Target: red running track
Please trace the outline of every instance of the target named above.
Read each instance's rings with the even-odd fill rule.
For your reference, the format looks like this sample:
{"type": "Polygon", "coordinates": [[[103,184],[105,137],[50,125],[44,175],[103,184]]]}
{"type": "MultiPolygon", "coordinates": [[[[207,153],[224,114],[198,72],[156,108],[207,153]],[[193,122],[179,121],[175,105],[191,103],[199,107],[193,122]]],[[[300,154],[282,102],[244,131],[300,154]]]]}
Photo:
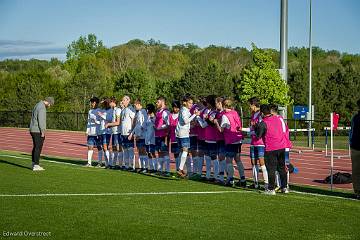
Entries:
{"type": "MultiPolygon", "coordinates": [[[[290,183],[295,184],[319,186],[329,189],[330,185],[316,182],[316,180],[322,180],[330,174],[330,157],[325,157],[325,153],[320,151],[302,151],[302,153],[296,153],[299,151],[292,151],[290,154],[290,162],[299,169],[299,173],[290,175],[290,183]]],[[[86,138],[85,133],[64,131],[48,130],[42,153],[49,156],[70,157],[70,158],[86,160],[87,156],[86,138]]],[[[6,150],[23,152],[31,154],[32,148],[32,139],[27,129],[11,128],[0,128],[1,139],[0,150],[6,150]]],[[[334,159],[334,173],[339,172],[347,172],[351,173],[351,161],[349,157],[344,157],[339,159],[337,158],[334,159]]],[[[242,157],[247,177],[252,177],[250,160],[247,155],[242,157]]],[[[352,184],[334,184],[335,188],[352,190],[352,184]]],[[[249,154],[249,144],[244,144],[242,148],[242,154],[249,154]]],[[[337,151],[337,154],[347,155],[345,150],[343,153],[337,151]]],[[[98,155],[94,154],[94,158],[98,155]]]]}

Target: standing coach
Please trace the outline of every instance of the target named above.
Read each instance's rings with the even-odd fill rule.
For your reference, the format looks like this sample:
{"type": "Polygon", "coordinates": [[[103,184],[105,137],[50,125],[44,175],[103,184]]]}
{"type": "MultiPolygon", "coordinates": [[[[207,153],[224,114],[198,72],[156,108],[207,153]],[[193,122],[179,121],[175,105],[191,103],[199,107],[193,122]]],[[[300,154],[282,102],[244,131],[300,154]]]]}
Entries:
{"type": "Polygon", "coordinates": [[[52,97],[46,97],[45,100],[38,102],[35,106],[32,111],[32,116],[29,129],[32,137],[33,142],[32,157],[32,170],[35,171],[39,171],[46,170],[40,166],[39,163],[40,156],[45,138],[46,122],[46,109],[54,104],[54,98],[52,97]]]}

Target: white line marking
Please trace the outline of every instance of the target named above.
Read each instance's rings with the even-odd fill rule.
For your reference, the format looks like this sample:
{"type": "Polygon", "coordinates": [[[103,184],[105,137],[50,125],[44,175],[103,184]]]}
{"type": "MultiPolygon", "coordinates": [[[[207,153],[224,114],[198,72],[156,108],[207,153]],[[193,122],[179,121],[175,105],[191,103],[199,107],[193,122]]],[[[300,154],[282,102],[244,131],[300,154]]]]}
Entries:
{"type": "MultiPolygon", "coordinates": [[[[70,163],[58,161],[49,160],[45,159],[41,159],[41,161],[44,161],[54,163],[67,165],[78,166],[82,166],[84,165],[70,163]]],[[[30,157],[24,156],[22,157],[10,155],[6,155],[0,154],[0,157],[8,157],[12,158],[25,159],[30,159],[30,157]]]]}

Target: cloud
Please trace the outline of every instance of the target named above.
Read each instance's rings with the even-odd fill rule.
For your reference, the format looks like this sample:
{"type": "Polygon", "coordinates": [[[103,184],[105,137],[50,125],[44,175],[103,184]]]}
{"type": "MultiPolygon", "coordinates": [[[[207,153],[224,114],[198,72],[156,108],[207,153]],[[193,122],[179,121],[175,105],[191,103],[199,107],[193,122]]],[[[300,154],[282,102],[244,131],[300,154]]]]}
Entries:
{"type": "Polygon", "coordinates": [[[60,55],[64,55],[66,52],[66,48],[57,46],[51,42],[34,41],[14,40],[0,40],[0,59],[19,59],[17,58],[25,59],[29,59],[35,56],[39,56],[43,55],[47,58],[52,55],[56,56],[60,55]]]}

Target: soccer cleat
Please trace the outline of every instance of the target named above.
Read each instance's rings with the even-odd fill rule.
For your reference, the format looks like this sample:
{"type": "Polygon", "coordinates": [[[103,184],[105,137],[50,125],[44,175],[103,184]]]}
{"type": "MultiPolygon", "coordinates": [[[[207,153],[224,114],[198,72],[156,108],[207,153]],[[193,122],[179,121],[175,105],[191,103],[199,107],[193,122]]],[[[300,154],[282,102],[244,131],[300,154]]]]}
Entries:
{"type": "Polygon", "coordinates": [[[288,188],[283,188],[282,190],[281,188],[281,193],[288,194],[289,192],[288,188]]]}
{"type": "Polygon", "coordinates": [[[178,170],[177,173],[179,177],[185,177],[186,175],[184,171],[182,170],[178,170]]]}
{"type": "Polygon", "coordinates": [[[38,165],[34,165],[32,169],[34,171],[41,171],[45,170],[45,169],[38,165]]]}
{"type": "Polygon", "coordinates": [[[92,165],[88,163],[84,166],[87,167],[92,167],[92,165]]]}
{"type": "Polygon", "coordinates": [[[266,195],[276,195],[276,194],[275,190],[265,190],[264,193],[266,195]]]}
{"type": "Polygon", "coordinates": [[[248,188],[253,189],[258,189],[261,187],[257,184],[254,184],[254,183],[248,186],[250,187],[248,188]]]}
{"type": "Polygon", "coordinates": [[[235,185],[238,187],[246,188],[247,187],[246,180],[239,180],[238,183],[237,181],[235,185]]]}

